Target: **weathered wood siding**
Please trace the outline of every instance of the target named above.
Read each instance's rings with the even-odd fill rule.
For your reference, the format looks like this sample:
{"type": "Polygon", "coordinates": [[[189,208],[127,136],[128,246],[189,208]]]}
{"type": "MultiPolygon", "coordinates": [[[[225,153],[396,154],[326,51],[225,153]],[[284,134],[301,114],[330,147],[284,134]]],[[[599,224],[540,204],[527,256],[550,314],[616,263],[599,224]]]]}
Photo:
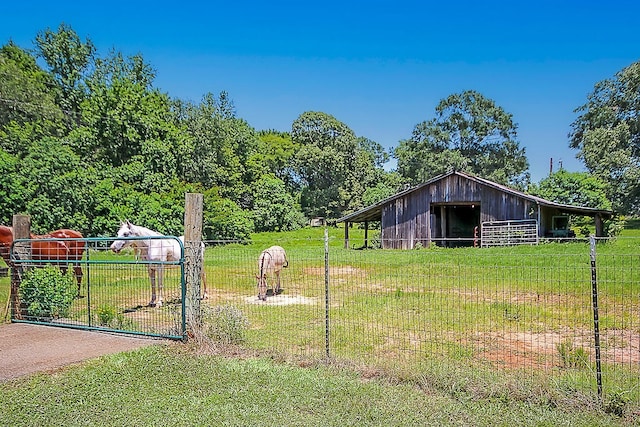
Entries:
{"type": "Polygon", "coordinates": [[[424,246],[428,246],[431,241],[430,210],[432,205],[444,205],[453,206],[457,204],[463,205],[480,204],[480,223],[487,221],[530,219],[536,219],[537,213],[537,206],[531,201],[472,180],[456,175],[450,175],[438,181],[424,186],[391,201],[382,208],[382,248],[411,249],[419,242],[424,246]]]}

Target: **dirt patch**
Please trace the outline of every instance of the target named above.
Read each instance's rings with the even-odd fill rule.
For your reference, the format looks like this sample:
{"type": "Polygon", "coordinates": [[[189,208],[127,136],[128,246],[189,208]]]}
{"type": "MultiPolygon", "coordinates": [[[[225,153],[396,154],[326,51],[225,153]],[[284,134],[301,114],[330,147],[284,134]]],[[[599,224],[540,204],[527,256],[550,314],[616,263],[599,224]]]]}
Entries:
{"type": "MultiPolygon", "coordinates": [[[[594,359],[593,338],[592,332],[588,331],[580,332],[569,331],[563,332],[532,333],[528,332],[496,333],[486,334],[478,338],[486,349],[480,356],[508,368],[520,368],[524,367],[547,368],[555,366],[561,366],[561,357],[559,348],[563,343],[566,347],[564,351],[572,352],[580,349],[594,359]]],[[[636,365],[640,362],[640,335],[631,331],[619,330],[609,330],[601,333],[601,360],[606,363],[636,365]]]]}
{"type": "Polygon", "coordinates": [[[10,380],[42,371],[48,372],[67,366],[105,355],[138,349],[143,347],[168,342],[164,340],[142,337],[137,337],[99,332],[47,326],[18,323],[0,325],[0,382],[10,380]]]}
{"type": "Polygon", "coordinates": [[[284,295],[280,294],[275,296],[268,296],[266,301],[259,300],[255,295],[244,297],[243,299],[245,303],[250,304],[269,305],[274,306],[297,305],[313,305],[317,303],[318,299],[316,298],[311,298],[298,295],[299,296],[294,296],[284,295]]]}

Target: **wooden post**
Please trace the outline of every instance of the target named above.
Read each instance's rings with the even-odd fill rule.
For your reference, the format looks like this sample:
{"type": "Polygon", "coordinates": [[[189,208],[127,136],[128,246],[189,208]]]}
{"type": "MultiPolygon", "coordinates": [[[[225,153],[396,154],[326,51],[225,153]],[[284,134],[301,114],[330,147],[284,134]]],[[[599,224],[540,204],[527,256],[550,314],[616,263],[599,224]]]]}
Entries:
{"type": "Polygon", "coordinates": [[[348,249],[349,247],[349,222],[347,221],[345,221],[345,246],[344,244],[345,249],[348,249]]]}
{"type": "Polygon", "coordinates": [[[196,193],[185,193],[185,217],[184,221],[185,231],[184,237],[185,253],[185,271],[186,293],[185,305],[187,330],[192,333],[201,327],[201,309],[200,305],[201,283],[200,283],[204,260],[203,261],[201,254],[203,211],[203,195],[196,193]]]}
{"type": "Polygon", "coordinates": [[[596,237],[604,237],[604,227],[602,215],[598,214],[597,213],[594,217],[595,223],[595,231],[596,237]]]}
{"type": "MultiPolygon", "coordinates": [[[[22,279],[22,275],[27,265],[22,263],[12,263],[11,268],[12,274],[11,279],[10,299],[12,319],[23,319],[19,294],[19,287],[22,279]]],[[[26,239],[30,238],[30,216],[26,215],[13,215],[13,237],[14,241],[18,239],[26,239]]],[[[27,242],[16,242],[13,247],[13,255],[22,260],[27,260],[32,258],[31,253],[31,245],[27,242]]]]}
{"type": "Polygon", "coordinates": [[[365,221],[365,225],[364,240],[364,248],[367,249],[369,245],[368,244],[368,235],[369,225],[368,221],[365,221]]]}

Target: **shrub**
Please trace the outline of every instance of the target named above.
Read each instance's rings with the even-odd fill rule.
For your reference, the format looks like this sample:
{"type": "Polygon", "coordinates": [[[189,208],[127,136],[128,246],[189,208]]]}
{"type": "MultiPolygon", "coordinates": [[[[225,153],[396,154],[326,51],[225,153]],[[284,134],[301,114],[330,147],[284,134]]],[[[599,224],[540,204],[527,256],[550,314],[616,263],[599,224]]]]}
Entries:
{"type": "Polygon", "coordinates": [[[46,318],[55,318],[67,316],[70,308],[77,295],[77,285],[71,268],[65,275],[57,268],[53,266],[48,266],[44,268],[34,268],[27,271],[24,275],[19,288],[20,296],[22,302],[27,310],[27,315],[41,319],[46,318]]]}
{"type": "Polygon", "coordinates": [[[103,304],[97,308],[95,315],[97,322],[99,326],[112,328],[119,329],[133,329],[133,322],[129,319],[128,319],[114,307],[107,304],[103,304]]]}
{"type": "Polygon", "coordinates": [[[238,344],[244,342],[245,338],[245,333],[249,325],[249,321],[242,311],[233,306],[217,306],[213,307],[202,305],[203,332],[205,336],[215,342],[223,344],[238,344]]]}

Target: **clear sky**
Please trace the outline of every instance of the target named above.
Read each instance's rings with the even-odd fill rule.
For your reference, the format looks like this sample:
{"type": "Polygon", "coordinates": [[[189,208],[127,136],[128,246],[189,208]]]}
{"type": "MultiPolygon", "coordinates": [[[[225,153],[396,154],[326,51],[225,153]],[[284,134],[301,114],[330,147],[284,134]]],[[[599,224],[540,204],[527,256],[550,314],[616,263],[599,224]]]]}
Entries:
{"type": "Polygon", "coordinates": [[[0,44],[12,40],[22,48],[32,48],[36,33],[47,28],[56,29],[62,21],[72,27],[82,39],[90,38],[104,57],[112,47],[126,55],[140,54],[157,72],[155,86],[173,97],[199,102],[204,94],[226,91],[235,104],[237,115],[256,129],[290,130],[292,122],[305,111],[320,111],[333,115],[359,135],[376,141],[388,149],[410,137],[415,124],[434,117],[436,103],[451,94],[467,90],[476,90],[512,114],[518,126],[518,141],[526,150],[534,183],[548,175],[551,158],[556,171],[560,161],[567,171],[584,170],[567,143],[571,124],[576,117],[575,109],[585,103],[595,84],[640,59],[640,1],[441,1],[264,1],[235,0],[195,2],[127,1],[95,2],[7,1],[0,9],[0,44]]]}

